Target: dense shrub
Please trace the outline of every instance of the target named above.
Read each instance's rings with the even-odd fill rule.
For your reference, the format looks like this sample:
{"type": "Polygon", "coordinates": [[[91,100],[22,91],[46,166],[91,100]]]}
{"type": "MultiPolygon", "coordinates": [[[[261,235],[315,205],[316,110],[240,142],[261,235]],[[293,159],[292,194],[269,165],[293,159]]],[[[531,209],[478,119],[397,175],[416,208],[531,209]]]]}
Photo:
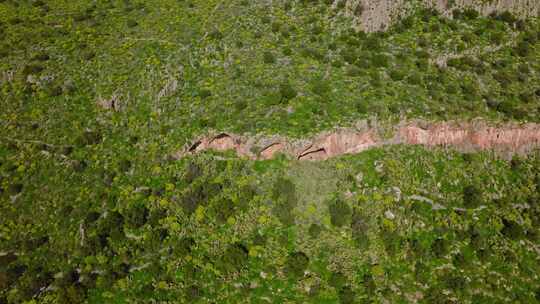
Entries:
{"type": "Polygon", "coordinates": [[[508,11],[504,11],[504,12],[497,14],[495,11],[491,16],[497,20],[499,20],[505,22],[509,24],[514,24],[517,20],[517,19],[512,13],[508,11]]]}
{"type": "Polygon", "coordinates": [[[314,79],[310,82],[311,91],[317,95],[324,97],[331,91],[331,86],[328,80],[323,79],[319,77],[314,79]]]}
{"type": "Polygon", "coordinates": [[[387,68],[389,66],[389,62],[390,62],[389,56],[386,55],[381,53],[377,53],[379,54],[375,54],[372,58],[372,62],[375,67],[383,68],[387,68]]]}
{"type": "Polygon", "coordinates": [[[125,211],[124,212],[124,218],[126,221],[127,226],[131,228],[139,228],[143,226],[146,222],[148,219],[148,209],[144,204],[140,203],[132,205],[125,211]]]}
{"type": "Polygon", "coordinates": [[[236,243],[229,246],[221,258],[221,262],[219,266],[227,272],[239,271],[244,267],[248,259],[248,249],[244,245],[239,243],[236,243]]]}
{"type": "Polygon", "coordinates": [[[185,173],[183,177],[184,181],[188,184],[190,184],[195,180],[201,176],[202,176],[203,172],[201,168],[197,163],[193,162],[189,162],[186,169],[185,173]]]}
{"type": "Polygon", "coordinates": [[[285,264],[284,269],[285,273],[290,276],[298,278],[303,276],[304,272],[307,268],[309,264],[309,259],[307,255],[302,252],[298,251],[290,253],[285,264]]]}
{"type": "Polygon", "coordinates": [[[467,208],[474,208],[479,206],[482,202],[482,195],[481,191],[475,186],[473,185],[469,185],[465,187],[464,187],[462,195],[463,199],[464,205],[467,208]]]}
{"type": "Polygon", "coordinates": [[[501,231],[502,234],[506,237],[515,240],[523,238],[524,234],[524,230],[520,224],[512,220],[503,219],[502,221],[503,227],[501,231]]]}
{"type": "Polygon", "coordinates": [[[392,69],[389,74],[390,76],[393,81],[399,81],[403,80],[406,76],[406,72],[400,69],[392,69]]]}
{"type": "Polygon", "coordinates": [[[347,279],[345,275],[342,274],[344,273],[338,272],[332,272],[331,274],[328,282],[330,286],[334,287],[337,290],[339,290],[347,284],[347,279]]]}
{"type": "Polygon", "coordinates": [[[273,22],[271,25],[271,31],[275,33],[279,32],[280,31],[282,27],[281,23],[277,22],[273,22]]]}
{"type": "Polygon", "coordinates": [[[99,131],[94,131],[86,130],[75,140],[77,145],[81,147],[86,146],[99,144],[102,140],[102,135],[99,131]]]}
{"type": "Polygon", "coordinates": [[[351,304],[355,303],[356,295],[350,286],[344,286],[339,290],[338,297],[341,304],[351,304]]]}
{"type": "Polygon", "coordinates": [[[514,75],[506,71],[501,71],[493,73],[493,78],[502,86],[500,87],[506,88],[516,80],[514,75]]]}
{"type": "Polygon", "coordinates": [[[352,65],[351,65],[346,68],[346,75],[352,77],[357,77],[362,75],[363,74],[361,69],[359,67],[352,65]]]}
{"type": "Polygon", "coordinates": [[[193,214],[197,208],[201,205],[205,205],[208,201],[209,197],[208,189],[207,189],[202,185],[198,185],[189,189],[184,195],[181,201],[181,204],[185,212],[189,215],[193,214]]]}
{"type": "Polygon", "coordinates": [[[298,94],[297,92],[292,86],[289,82],[284,82],[279,85],[279,93],[281,97],[281,102],[287,102],[292,99],[296,97],[298,94]]]}
{"type": "Polygon", "coordinates": [[[332,225],[337,227],[341,227],[347,224],[350,220],[351,215],[352,211],[348,204],[343,200],[339,198],[334,198],[329,204],[329,209],[330,217],[332,225]]]}
{"type": "Polygon", "coordinates": [[[309,47],[302,47],[300,50],[300,55],[307,58],[311,58],[316,60],[318,61],[322,61],[324,58],[324,54],[319,50],[315,48],[309,47]]]}
{"type": "Polygon", "coordinates": [[[271,198],[274,200],[274,205],[273,212],[283,224],[290,225],[294,223],[294,215],[292,211],[296,207],[297,203],[296,186],[289,180],[281,177],[276,180],[273,186],[271,198]]]}
{"type": "Polygon", "coordinates": [[[263,59],[264,63],[268,64],[272,64],[276,62],[276,59],[273,53],[269,51],[265,51],[263,54],[263,59]]]}
{"type": "Polygon", "coordinates": [[[191,254],[192,251],[196,244],[195,240],[191,237],[183,237],[175,244],[174,249],[175,247],[175,252],[178,256],[183,257],[187,256],[187,255],[191,254]]]}
{"type": "Polygon", "coordinates": [[[431,247],[431,251],[434,256],[438,258],[442,258],[443,257],[448,253],[449,249],[449,243],[443,238],[438,238],[432,243],[431,247]]]}
{"type": "Polygon", "coordinates": [[[128,19],[130,20],[127,20],[126,25],[127,23],[127,27],[132,28],[136,27],[137,25],[138,27],[138,22],[132,19],[128,19]]]}
{"type": "Polygon", "coordinates": [[[358,57],[357,53],[354,50],[346,48],[341,50],[340,54],[345,62],[349,63],[350,64],[354,64],[356,61],[358,57]]]}
{"type": "Polygon", "coordinates": [[[528,56],[531,52],[530,44],[529,43],[525,41],[520,41],[515,48],[515,53],[520,56],[523,57],[524,57],[528,56]]]}

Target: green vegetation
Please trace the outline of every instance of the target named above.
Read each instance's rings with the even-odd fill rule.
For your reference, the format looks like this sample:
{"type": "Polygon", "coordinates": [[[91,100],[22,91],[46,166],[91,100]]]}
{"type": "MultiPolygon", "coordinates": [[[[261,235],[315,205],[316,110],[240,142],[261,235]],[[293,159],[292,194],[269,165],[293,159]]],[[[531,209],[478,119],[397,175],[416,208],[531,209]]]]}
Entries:
{"type": "Polygon", "coordinates": [[[14,303],[35,298],[40,302],[122,302],[132,300],[239,301],[268,297],[274,301],[357,303],[361,301],[405,301],[419,290],[427,300],[436,297],[440,300],[456,297],[467,303],[481,296],[491,303],[507,299],[533,304],[539,282],[537,256],[533,249],[539,242],[540,155],[506,162],[489,154],[463,154],[396,146],[317,163],[292,162],[281,158],[270,161],[220,160],[211,152],[177,161],[142,158],[144,151],[133,151],[132,157],[139,161],[126,172],[120,166],[104,165],[111,161],[106,145],[76,147],[73,158],[95,148],[84,169],[77,170],[57,156],[36,152],[36,147],[25,143],[14,143],[2,147],[2,213],[6,220],[2,224],[2,249],[0,274],[3,300],[14,303]],[[323,175],[326,186],[309,181],[313,174],[323,175]],[[389,286],[398,286],[400,292],[388,292],[389,286]],[[434,291],[446,291],[446,297],[434,291]]]}
{"type": "MultiPolygon", "coordinates": [[[[352,31],[353,21],[341,13],[348,1],[140,0],[110,1],[0,0],[0,303],[123,303],[144,302],[217,303],[402,303],[540,303],[538,248],[540,240],[540,154],[507,161],[488,152],[469,154],[410,146],[392,146],[320,162],[303,162],[280,156],[268,161],[243,160],[230,153],[205,152],[176,159],[170,156],[208,130],[301,137],[373,116],[393,122],[403,118],[516,120],[540,122],[540,22],[537,17],[523,20],[503,11],[484,17],[471,10],[455,11],[451,20],[432,10],[418,9],[385,32],[368,33],[352,31]]],[[[351,7],[357,17],[365,12],[366,6],[351,7]]]]}

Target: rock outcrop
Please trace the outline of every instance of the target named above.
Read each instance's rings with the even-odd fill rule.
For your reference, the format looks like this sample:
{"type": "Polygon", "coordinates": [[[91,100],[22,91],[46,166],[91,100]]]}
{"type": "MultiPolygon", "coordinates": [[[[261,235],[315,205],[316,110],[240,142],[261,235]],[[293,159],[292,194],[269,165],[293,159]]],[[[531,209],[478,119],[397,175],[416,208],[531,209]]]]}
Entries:
{"type": "Polygon", "coordinates": [[[469,122],[465,123],[449,122],[430,123],[420,122],[407,122],[397,125],[394,129],[394,136],[383,138],[380,131],[375,128],[368,128],[361,131],[349,129],[340,129],[330,132],[324,132],[311,139],[303,140],[293,140],[279,137],[263,138],[253,138],[225,133],[203,137],[195,141],[189,146],[177,153],[177,157],[200,152],[206,150],[224,151],[231,150],[235,151],[238,156],[253,159],[273,159],[279,152],[299,160],[324,160],[341,155],[358,153],[371,148],[387,145],[403,144],[410,145],[422,145],[428,147],[444,147],[466,152],[489,150],[500,153],[509,154],[526,154],[540,147],[540,124],[508,124],[497,126],[491,125],[485,122],[469,122]]]}

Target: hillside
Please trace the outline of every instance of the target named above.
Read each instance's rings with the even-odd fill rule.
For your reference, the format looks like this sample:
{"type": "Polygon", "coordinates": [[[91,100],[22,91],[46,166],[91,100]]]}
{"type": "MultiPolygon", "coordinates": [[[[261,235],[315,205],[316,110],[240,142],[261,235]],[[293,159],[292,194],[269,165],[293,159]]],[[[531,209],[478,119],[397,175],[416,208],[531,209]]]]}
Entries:
{"type": "Polygon", "coordinates": [[[537,1],[461,1],[171,0],[70,0],[0,0],[0,303],[540,303],[540,22],[537,1]]]}

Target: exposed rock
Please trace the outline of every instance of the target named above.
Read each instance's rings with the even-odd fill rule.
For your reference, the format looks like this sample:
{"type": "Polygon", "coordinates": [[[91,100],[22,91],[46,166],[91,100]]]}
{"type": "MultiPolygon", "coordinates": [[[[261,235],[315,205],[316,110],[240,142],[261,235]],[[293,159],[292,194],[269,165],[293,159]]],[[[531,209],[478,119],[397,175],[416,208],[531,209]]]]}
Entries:
{"type": "Polygon", "coordinates": [[[391,139],[385,140],[381,139],[380,131],[374,127],[365,128],[361,131],[346,129],[323,133],[317,136],[312,140],[291,140],[276,137],[257,139],[243,137],[225,133],[204,137],[195,141],[183,151],[179,152],[175,155],[179,158],[189,153],[196,153],[206,150],[214,150],[219,151],[234,150],[239,156],[254,159],[271,159],[278,153],[282,153],[300,160],[324,160],[341,155],[358,153],[377,146],[399,144],[448,147],[465,152],[488,150],[492,150],[496,152],[514,154],[525,154],[540,147],[540,125],[531,123],[522,125],[510,124],[495,126],[491,126],[484,122],[464,123],[447,122],[431,123],[421,121],[417,122],[406,122],[398,125],[395,129],[394,135],[391,139]],[[252,152],[254,147],[264,147],[257,153],[252,152]]]}
{"type": "Polygon", "coordinates": [[[269,159],[273,158],[276,153],[281,152],[284,150],[284,145],[281,143],[277,142],[263,148],[260,153],[260,158],[263,159],[269,159]]]}
{"type": "Polygon", "coordinates": [[[212,139],[208,144],[207,148],[219,151],[224,151],[234,149],[238,148],[237,147],[237,145],[235,141],[230,135],[223,133],[222,133],[212,139]]]}

